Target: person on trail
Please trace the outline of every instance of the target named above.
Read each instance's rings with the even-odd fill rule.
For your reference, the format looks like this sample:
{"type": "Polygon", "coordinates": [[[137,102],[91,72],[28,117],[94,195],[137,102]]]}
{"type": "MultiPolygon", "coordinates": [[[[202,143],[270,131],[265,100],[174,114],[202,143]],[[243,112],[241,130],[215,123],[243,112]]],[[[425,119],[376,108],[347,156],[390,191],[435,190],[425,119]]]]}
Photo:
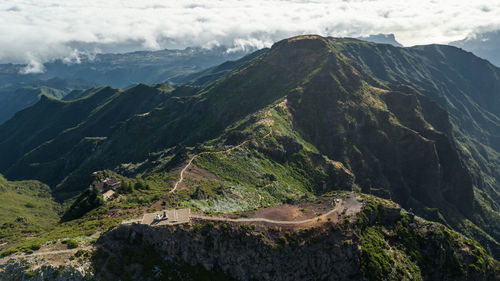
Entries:
{"type": "Polygon", "coordinates": [[[163,217],[162,218],[163,220],[167,220],[168,219],[166,211],[163,212],[163,217]]]}
{"type": "Polygon", "coordinates": [[[156,214],[154,222],[155,221],[159,221],[160,219],[160,215],[158,214],[156,214]]]}

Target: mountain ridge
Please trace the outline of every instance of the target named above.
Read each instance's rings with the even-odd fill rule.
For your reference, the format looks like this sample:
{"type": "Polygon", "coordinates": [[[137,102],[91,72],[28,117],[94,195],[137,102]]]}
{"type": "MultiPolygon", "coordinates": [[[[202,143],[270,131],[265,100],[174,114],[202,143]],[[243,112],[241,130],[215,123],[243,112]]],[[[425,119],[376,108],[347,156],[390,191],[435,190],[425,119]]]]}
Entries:
{"type": "MultiPolygon", "coordinates": [[[[142,111],[119,104],[120,99],[114,98],[99,106],[104,116],[111,116],[123,109],[121,117],[100,127],[90,118],[76,121],[89,125],[86,130],[79,131],[62,128],[48,143],[45,137],[35,149],[24,150],[8,164],[4,159],[0,170],[10,178],[35,177],[58,188],[54,192],[68,196],[84,189],[91,183],[91,173],[97,170],[111,169],[122,171],[123,164],[130,168],[122,174],[147,180],[160,189],[168,190],[179,164],[170,163],[175,157],[198,150],[220,148],[239,139],[248,140],[249,145],[232,154],[234,158],[205,157],[195,160],[196,166],[217,175],[211,182],[201,180],[198,196],[182,190],[183,195],[204,198],[203,192],[228,202],[229,186],[239,186],[249,201],[253,198],[249,191],[270,184],[277,190],[263,194],[273,205],[305,194],[316,196],[330,190],[356,188],[392,198],[405,207],[414,208],[417,214],[440,221],[477,239],[495,255],[499,253],[498,234],[500,219],[498,206],[493,203],[498,195],[498,175],[486,160],[495,159],[499,150],[492,146],[497,135],[498,69],[455,48],[436,45],[410,48],[399,48],[351,39],[325,38],[309,34],[283,40],[217,81],[201,86],[185,86],[166,92],[151,86],[139,85],[126,91],[109,90],[118,96],[128,93],[134,105],[146,93],[146,107],[142,111]],[[486,73],[492,82],[492,88],[483,88],[479,73],[486,73]],[[253,164],[254,170],[242,172],[237,163],[253,164]],[[70,143],[62,155],[53,152],[63,143],[70,143]],[[273,134],[264,140],[266,124],[270,124],[273,134]],[[455,56],[464,60],[464,65],[448,63],[455,56]],[[352,180],[344,181],[343,168],[353,175],[352,180]],[[50,178],[59,167],[67,168],[56,178],[50,178]],[[288,196],[284,191],[287,185],[291,190],[288,196]],[[91,141],[90,147],[80,141],[91,141]],[[246,160],[241,151],[249,155],[246,160]],[[227,167],[220,171],[214,167],[227,167]],[[220,183],[222,189],[214,188],[220,183]],[[472,63],[471,69],[464,66],[472,63]]],[[[0,136],[4,134],[32,110],[35,106],[22,112],[0,127],[0,136]]],[[[12,138],[9,147],[16,148],[20,138],[12,138]]],[[[242,201],[242,205],[253,206],[251,202],[242,201]]],[[[0,143],[0,149],[7,149],[5,143],[0,143]]],[[[201,199],[192,203],[201,204],[201,199]]]]}

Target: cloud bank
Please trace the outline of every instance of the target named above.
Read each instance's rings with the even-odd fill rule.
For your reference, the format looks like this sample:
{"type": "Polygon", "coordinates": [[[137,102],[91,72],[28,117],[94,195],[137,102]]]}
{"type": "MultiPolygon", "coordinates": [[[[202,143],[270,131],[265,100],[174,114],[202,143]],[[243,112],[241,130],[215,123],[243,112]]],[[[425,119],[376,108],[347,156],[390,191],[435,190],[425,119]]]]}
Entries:
{"type": "Polygon", "coordinates": [[[205,0],[192,1],[184,0],[24,0],[0,0],[0,62],[28,63],[30,72],[43,71],[43,63],[59,57],[76,62],[75,54],[98,52],[123,52],[137,50],[155,50],[165,48],[183,48],[188,46],[209,47],[224,45],[236,50],[252,47],[266,47],[278,40],[295,35],[312,33],[327,36],[363,36],[379,33],[394,33],[398,41],[406,45],[444,43],[460,39],[477,29],[500,25],[500,2],[487,0],[468,1],[428,0],[273,0],[205,0]]]}

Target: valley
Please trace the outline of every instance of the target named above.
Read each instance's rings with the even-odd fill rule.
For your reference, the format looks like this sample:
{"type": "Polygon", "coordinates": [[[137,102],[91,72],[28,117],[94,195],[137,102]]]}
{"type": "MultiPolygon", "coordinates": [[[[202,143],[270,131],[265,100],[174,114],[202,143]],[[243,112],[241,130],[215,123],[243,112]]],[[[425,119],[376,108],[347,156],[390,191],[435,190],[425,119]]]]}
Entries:
{"type": "Polygon", "coordinates": [[[452,46],[434,45],[405,48],[350,39],[305,35],[285,39],[242,59],[205,70],[186,84],[138,84],[124,90],[110,87],[93,88],[78,94],[79,99],[63,101],[43,95],[39,101],[0,125],[0,171],[9,181],[0,178],[2,197],[23,195],[24,186],[40,193],[18,199],[0,219],[0,280],[2,276],[39,277],[57,272],[56,281],[73,276],[74,280],[197,280],[200,273],[218,280],[500,280],[500,211],[499,198],[500,69],[452,46]],[[50,262],[50,255],[58,255],[69,262],[50,262]],[[155,215],[169,213],[165,221],[153,222],[155,215]],[[16,212],[27,214],[18,220],[16,212]]]}

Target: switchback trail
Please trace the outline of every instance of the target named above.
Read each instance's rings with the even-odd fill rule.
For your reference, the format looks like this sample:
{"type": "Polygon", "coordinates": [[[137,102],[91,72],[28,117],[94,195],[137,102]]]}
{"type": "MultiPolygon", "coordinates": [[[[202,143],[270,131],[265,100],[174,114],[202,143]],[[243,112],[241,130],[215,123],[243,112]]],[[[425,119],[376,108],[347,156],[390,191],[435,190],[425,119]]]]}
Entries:
{"type": "MultiPolygon", "coordinates": [[[[228,153],[236,149],[241,147],[250,141],[251,140],[246,140],[241,143],[237,145],[222,151],[208,152],[202,152],[191,157],[185,167],[181,170],[179,179],[175,182],[173,189],[168,192],[172,193],[176,191],[179,185],[184,179],[184,174],[189,167],[190,166],[191,166],[193,161],[198,157],[205,154],[206,154],[228,153]]],[[[264,136],[263,138],[267,138],[268,136],[272,134],[272,128],[269,133],[264,136]]]]}

